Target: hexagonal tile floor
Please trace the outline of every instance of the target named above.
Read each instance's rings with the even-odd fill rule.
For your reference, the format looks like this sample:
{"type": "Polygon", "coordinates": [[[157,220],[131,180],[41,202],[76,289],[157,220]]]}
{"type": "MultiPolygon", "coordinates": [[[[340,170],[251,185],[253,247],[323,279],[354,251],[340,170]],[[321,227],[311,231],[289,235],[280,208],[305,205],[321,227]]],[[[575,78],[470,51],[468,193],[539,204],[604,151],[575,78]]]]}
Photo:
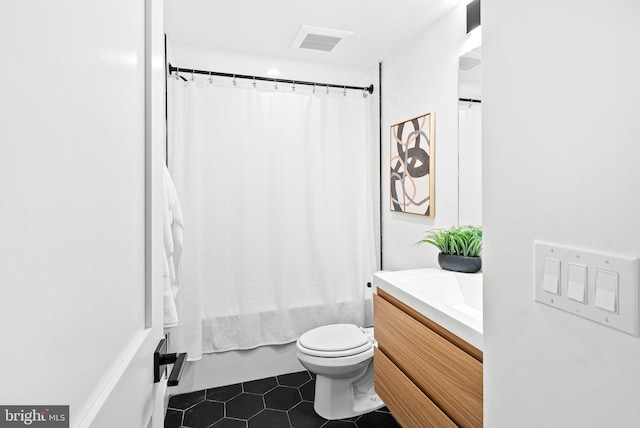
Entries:
{"type": "Polygon", "coordinates": [[[316,414],[313,408],[313,402],[315,394],[315,377],[306,371],[299,372],[174,396],[170,398],[165,420],[165,428],[395,428],[400,426],[386,407],[376,411],[344,420],[329,421],[316,414]]]}

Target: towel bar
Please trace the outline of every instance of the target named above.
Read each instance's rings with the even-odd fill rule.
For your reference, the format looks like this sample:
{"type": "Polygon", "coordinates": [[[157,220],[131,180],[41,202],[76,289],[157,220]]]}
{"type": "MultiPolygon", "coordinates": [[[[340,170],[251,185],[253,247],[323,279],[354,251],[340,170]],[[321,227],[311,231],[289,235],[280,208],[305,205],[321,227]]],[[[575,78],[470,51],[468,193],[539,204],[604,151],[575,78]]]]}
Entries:
{"type": "Polygon", "coordinates": [[[162,376],[163,371],[161,368],[166,365],[173,364],[173,366],[167,384],[169,386],[174,386],[178,385],[180,380],[186,359],[188,355],[187,353],[182,353],[178,354],[174,353],[166,353],[166,338],[160,339],[160,341],[154,352],[154,383],[159,382],[162,376]]]}

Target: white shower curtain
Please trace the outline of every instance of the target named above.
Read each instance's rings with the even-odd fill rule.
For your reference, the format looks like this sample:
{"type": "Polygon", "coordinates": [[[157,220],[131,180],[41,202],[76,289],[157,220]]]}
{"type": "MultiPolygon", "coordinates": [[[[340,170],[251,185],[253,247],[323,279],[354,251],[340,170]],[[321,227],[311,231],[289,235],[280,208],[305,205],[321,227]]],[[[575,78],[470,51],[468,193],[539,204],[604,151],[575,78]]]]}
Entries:
{"type": "Polygon", "coordinates": [[[174,348],[188,349],[192,361],[204,353],[236,349],[248,349],[267,344],[280,344],[294,341],[304,332],[319,325],[342,322],[362,324],[364,320],[364,289],[375,268],[373,214],[371,191],[371,139],[368,133],[368,101],[359,93],[349,95],[295,92],[283,85],[277,90],[216,86],[170,79],[170,165],[184,213],[183,289],[176,298],[181,323],[173,334],[174,348]]]}

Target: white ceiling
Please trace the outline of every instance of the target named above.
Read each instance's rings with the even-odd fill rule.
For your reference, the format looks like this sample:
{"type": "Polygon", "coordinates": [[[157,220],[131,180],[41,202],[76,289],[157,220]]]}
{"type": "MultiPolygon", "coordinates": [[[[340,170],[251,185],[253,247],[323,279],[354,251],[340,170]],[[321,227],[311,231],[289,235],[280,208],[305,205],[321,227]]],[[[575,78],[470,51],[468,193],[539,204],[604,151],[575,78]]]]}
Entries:
{"type": "Polygon", "coordinates": [[[249,55],[256,55],[330,65],[358,67],[370,67],[391,54],[462,0],[266,0],[164,0],[165,10],[165,31],[171,43],[195,46],[213,51],[249,55]],[[293,49],[289,47],[299,28],[302,24],[339,30],[352,31],[354,35],[341,41],[331,53],[293,49]]]}

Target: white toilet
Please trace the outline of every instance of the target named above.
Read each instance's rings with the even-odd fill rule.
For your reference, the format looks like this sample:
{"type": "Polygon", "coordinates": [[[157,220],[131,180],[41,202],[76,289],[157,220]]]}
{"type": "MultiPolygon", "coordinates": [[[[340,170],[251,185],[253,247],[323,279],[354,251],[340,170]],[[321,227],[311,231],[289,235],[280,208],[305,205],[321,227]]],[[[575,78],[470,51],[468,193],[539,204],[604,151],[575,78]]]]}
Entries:
{"type": "Polygon", "coordinates": [[[315,400],[314,408],[317,414],[329,420],[346,418],[366,413],[380,408],[385,405],[374,391],[373,352],[375,341],[373,337],[373,329],[362,329],[352,324],[332,324],[313,329],[303,334],[297,341],[297,356],[302,365],[316,375],[315,400]]]}

